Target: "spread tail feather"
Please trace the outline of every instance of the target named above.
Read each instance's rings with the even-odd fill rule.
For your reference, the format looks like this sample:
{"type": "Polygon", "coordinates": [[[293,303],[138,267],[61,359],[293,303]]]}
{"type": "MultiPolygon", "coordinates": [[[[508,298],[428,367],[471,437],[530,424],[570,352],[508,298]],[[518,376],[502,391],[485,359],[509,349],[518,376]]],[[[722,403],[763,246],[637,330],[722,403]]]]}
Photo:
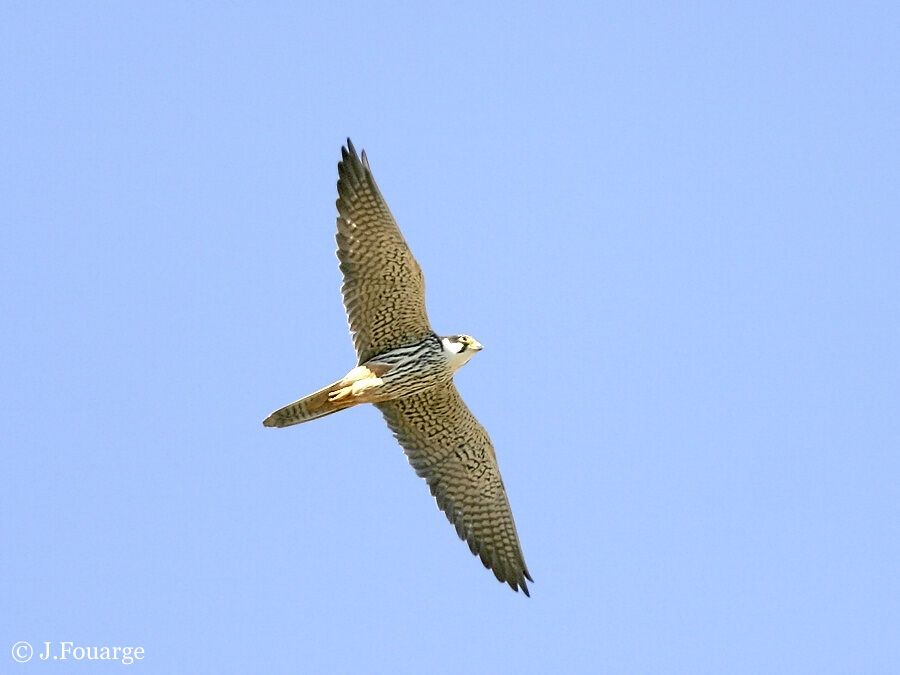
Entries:
{"type": "Polygon", "coordinates": [[[322,417],[356,405],[355,401],[346,398],[338,401],[329,401],[329,394],[342,386],[342,381],[340,380],[320,390],[283,407],[269,415],[262,423],[267,427],[284,427],[298,424],[322,417]]]}

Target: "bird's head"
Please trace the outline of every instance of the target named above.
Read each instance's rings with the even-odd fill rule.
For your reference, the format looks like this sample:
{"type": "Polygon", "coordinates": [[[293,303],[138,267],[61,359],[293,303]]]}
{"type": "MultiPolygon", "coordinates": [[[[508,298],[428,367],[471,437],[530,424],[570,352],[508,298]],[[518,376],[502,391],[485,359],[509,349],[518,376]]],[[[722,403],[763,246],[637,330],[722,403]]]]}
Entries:
{"type": "Polygon", "coordinates": [[[445,352],[449,353],[453,370],[456,371],[470,359],[477,352],[484,348],[479,342],[470,336],[466,335],[453,335],[451,336],[446,336],[441,339],[445,352]]]}

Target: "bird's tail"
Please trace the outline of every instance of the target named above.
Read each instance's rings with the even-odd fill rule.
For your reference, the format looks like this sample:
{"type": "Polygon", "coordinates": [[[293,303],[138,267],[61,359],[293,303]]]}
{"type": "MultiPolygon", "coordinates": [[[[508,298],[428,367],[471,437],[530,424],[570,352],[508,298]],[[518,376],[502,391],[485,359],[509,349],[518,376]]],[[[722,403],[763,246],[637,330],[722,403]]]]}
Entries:
{"type": "Polygon", "coordinates": [[[269,415],[262,423],[267,427],[284,427],[298,424],[322,417],[356,405],[356,401],[349,397],[336,401],[329,400],[329,394],[341,388],[343,382],[340,380],[332,384],[281,408],[269,415]]]}

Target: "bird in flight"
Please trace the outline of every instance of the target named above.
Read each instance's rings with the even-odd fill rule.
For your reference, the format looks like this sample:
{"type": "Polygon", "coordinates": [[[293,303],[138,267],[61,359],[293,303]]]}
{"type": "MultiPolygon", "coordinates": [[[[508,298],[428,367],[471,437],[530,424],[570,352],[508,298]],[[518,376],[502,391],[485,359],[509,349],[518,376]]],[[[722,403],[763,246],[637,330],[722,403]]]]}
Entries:
{"type": "Polygon", "coordinates": [[[417,474],[425,479],[436,502],[475,556],[502,582],[529,595],[526,580],[534,581],[527,570],[493,446],[488,434],[463,401],[451,378],[483,345],[468,335],[437,336],[426,315],[424,276],[376,184],[364,150],[360,158],[349,139],[338,164],[337,201],[337,255],[343,275],[342,295],[359,364],[341,379],[272,413],[262,423],[268,427],[285,427],[313,420],[363,403],[372,403],[379,409],[417,474]]]}

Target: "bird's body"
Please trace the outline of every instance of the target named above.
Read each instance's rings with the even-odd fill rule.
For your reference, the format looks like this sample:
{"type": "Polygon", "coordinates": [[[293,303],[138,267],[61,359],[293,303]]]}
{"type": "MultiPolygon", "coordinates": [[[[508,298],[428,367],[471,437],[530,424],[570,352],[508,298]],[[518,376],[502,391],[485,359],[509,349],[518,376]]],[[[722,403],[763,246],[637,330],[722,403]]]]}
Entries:
{"type": "Polygon", "coordinates": [[[313,419],[362,403],[376,403],[404,397],[432,387],[450,382],[455,372],[482,346],[470,336],[454,336],[440,337],[433,333],[421,340],[389,350],[352,369],[341,379],[319,391],[277,410],[264,420],[264,426],[286,427],[313,419]],[[324,391],[328,397],[321,397],[324,391]]]}
{"type": "Polygon", "coordinates": [[[482,346],[468,335],[437,336],[428,322],[424,301],[424,278],[375,183],[364,152],[359,158],[349,140],[339,164],[337,253],[344,278],[342,291],[359,363],[341,379],[273,413],[263,421],[265,426],[284,427],[308,421],[363,403],[373,403],[379,408],[417,473],[426,480],[438,504],[464,540],[500,580],[529,594],[525,579],[530,581],[490,438],[462,401],[451,378],[482,346]]]}

